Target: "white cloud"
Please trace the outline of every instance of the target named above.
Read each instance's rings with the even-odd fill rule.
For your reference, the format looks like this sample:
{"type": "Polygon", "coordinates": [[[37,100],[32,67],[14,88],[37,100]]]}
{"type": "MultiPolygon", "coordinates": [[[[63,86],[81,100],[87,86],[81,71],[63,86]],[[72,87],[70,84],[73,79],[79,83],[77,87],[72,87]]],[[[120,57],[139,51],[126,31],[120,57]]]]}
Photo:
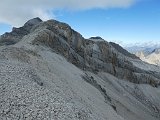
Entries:
{"type": "Polygon", "coordinates": [[[0,23],[5,23],[9,24],[13,26],[20,26],[26,22],[27,20],[37,16],[44,20],[49,19],[54,17],[52,10],[59,9],[79,10],[83,10],[97,8],[103,8],[101,9],[120,7],[128,7],[133,4],[136,0],[1,0],[0,7],[0,23]]]}

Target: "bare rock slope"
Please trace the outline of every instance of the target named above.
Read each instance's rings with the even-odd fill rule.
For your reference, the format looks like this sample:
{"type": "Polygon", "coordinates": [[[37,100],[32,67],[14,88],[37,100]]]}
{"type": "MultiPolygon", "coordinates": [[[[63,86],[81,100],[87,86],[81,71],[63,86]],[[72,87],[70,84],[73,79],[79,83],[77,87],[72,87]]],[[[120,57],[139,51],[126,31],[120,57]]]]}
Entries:
{"type": "Polygon", "coordinates": [[[118,46],[98,38],[84,39],[79,33],[75,31],[68,25],[55,20],[41,21],[38,17],[30,20],[22,27],[13,29],[12,33],[7,33],[1,36],[0,41],[0,115],[0,119],[4,120],[9,119],[16,120],[20,119],[21,120],[43,120],[69,120],[73,119],[78,120],[155,120],[160,120],[160,68],[146,63],[145,63],[123,50],[118,46]]]}

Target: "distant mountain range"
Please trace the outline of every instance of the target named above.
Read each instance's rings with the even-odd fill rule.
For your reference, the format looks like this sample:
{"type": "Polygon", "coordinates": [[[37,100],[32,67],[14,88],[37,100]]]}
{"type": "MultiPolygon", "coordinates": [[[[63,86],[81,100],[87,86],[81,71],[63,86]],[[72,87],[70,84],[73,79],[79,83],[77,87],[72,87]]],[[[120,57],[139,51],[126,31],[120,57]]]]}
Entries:
{"type": "Polygon", "coordinates": [[[156,65],[160,65],[160,44],[150,43],[150,46],[149,44],[143,45],[145,44],[137,46],[126,47],[126,49],[130,52],[134,54],[142,60],[148,63],[156,65]]]}

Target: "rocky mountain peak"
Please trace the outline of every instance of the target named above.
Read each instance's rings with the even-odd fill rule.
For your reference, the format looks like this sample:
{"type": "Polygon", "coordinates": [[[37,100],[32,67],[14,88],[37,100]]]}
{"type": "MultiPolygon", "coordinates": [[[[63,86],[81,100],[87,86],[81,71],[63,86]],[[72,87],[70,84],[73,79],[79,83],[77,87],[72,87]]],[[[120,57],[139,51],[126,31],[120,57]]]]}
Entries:
{"type": "Polygon", "coordinates": [[[148,76],[148,72],[134,65],[131,61],[133,58],[137,60],[139,59],[135,56],[129,53],[121,47],[118,45],[113,43],[109,43],[106,41],[99,37],[92,37],[92,39],[86,39],[82,37],[82,35],[75,31],[67,24],[54,20],[48,20],[50,21],[43,22],[35,26],[30,35],[32,38],[31,44],[35,45],[46,46],[52,49],[63,56],[70,62],[79,68],[83,70],[91,71],[95,73],[100,72],[106,72],[111,74],[121,79],[125,79],[131,82],[139,84],[146,84],[151,83],[148,81],[154,81],[154,85],[153,83],[152,86],[156,86],[160,84],[158,79],[160,78],[157,74],[158,73],[150,73],[149,78],[148,76]],[[142,77],[142,75],[144,76],[146,77],[142,77]]]}
{"type": "Polygon", "coordinates": [[[43,21],[39,18],[37,17],[35,18],[34,18],[25,23],[24,26],[18,28],[14,27],[13,27],[11,32],[10,33],[6,33],[1,36],[0,41],[0,45],[12,45],[18,42],[26,35],[30,33],[30,31],[33,27],[34,26],[42,22],[43,21]]]}
{"type": "Polygon", "coordinates": [[[108,119],[113,120],[160,120],[160,102],[159,104],[160,96],[159,92],[160,82],[160,71],[159,67],[147,64],[140,60],[135,58],[117,44],[108,42],[99,37],[94,37],[91,39],[86,39],[79,33],[74,30],[67,24],[55,20],[41,21],[38,17],[30,20],[23,26],[19,28],[14,28],[12,32],[3,35],[0,39],[0,91],[1,89],[0,98],[1,103],[0,114],[0,119],[9,119],[13,120],[22,119],[41,119],[72,120],[70,119],[79,120],[104,120],[108,119]]]}
{"type": "Polygon", "coordinates": [[[43,21],[38,17],[35,18],[31,19],[24,24],[24,26],[33,26],[43,21]]]}
{"type": "MultiPolygon", "coordinates": [[[[99,72],[101,71],[109,73],[121,79],[125,79],[134,83],[149,83],[149,81],[153,80],[155,81],[153,86],[157,86],[159,83],[158,79],[160,78],[160,76],[159,76],[155,73],[150,74],[150,78],[149,76],[148,78],[147,71],[141,69],[135,66],[134,66],[132,62],[130,62],[130,59],[139,59],[125,50],[120,46],[117,44],[110,42],[110,43],[104,40],[100,37],[92,37],[88,40],[82,37],[82,35],[72,29],[68,24],[64,23],[54,20],[50,20],[43,22],[38,18],[35,18],[30,20],[22,27],[15,29],[10,33],[8,33],[12,38],[16,37],[15,36],[19,38],[15,43],[19,41],[23,41],[23,36],[25,36],[24,39],[30,39],[25,35],[29,34],[31,41],[32,39],[31,44],[35,45],[39,45],[46,46],[52,49],[68,59],[68,61],[75,65],[81,69],[90,71],[95,72],[99,72]],[[143,81],[141,78],[142,74],[147,77],[143,77],[143,81]],[[14,37],[11,36],[13,35],[14,37]]],[[[10,38],[8,39],[13,41],[15,40],[10,38]]]]}

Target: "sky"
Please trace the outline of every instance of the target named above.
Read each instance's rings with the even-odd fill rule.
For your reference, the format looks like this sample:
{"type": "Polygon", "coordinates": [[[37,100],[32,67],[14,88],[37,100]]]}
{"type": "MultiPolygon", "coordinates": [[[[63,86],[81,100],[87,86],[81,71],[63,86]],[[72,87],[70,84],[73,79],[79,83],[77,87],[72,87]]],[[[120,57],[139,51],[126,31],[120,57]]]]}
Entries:
{"type": "Polygon", "coordinates": [[[100,36],[104,39],[108,41],[112,41],[118,43],[123,46],[127,46],[141,43],[142,44],[154,43],[155,44],[160,44],[160,0],[1,0],[0,9],[0,34],[11,31],[12,27],[20,27],[28,20],[35,17],[39,17],[44,20],[55,19],[66,23],[70,25],[74,29],[80,33],[86,38],[93,36],[100,36]]]}

